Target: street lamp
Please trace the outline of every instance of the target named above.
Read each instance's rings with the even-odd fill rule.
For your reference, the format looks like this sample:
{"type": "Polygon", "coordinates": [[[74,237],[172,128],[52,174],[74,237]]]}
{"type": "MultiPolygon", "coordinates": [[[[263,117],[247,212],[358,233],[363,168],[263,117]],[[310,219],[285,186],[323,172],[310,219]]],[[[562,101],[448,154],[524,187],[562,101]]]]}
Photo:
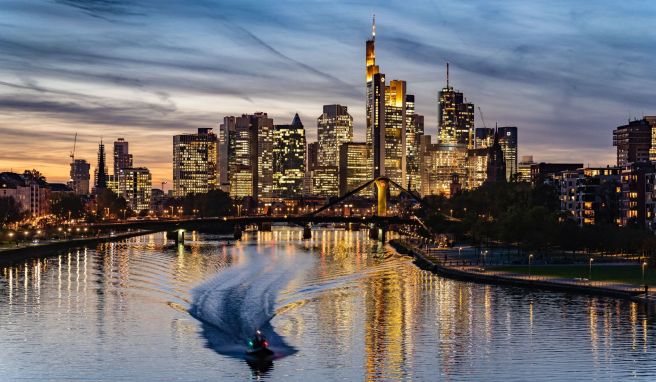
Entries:
{"type": "Polygon", "coordinates": [[[529,257],[529,278],[532,278],[532,262],[533,254],[530,254],[529,257]]]}
{"type": "Polygon", "coordinates": [[[647,262],[646,261],[642,263],[642,283],[645,284],[645,267],[647,266],[647,262]]]}
{"type": "Polygon", "coordinates": [[[591,276],[591,269],[592,263],[594,259],[592,258],[590,258],[589,263],[589,281],[592,281],[591,276]]]}

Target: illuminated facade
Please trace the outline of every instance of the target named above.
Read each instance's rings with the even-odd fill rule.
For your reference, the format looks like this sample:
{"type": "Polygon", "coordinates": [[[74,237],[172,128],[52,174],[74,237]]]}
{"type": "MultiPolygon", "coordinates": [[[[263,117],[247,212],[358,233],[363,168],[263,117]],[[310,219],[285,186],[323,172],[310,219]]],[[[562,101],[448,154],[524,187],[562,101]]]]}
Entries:
{"type": "Polygon", "coordinates": [[[297,113],[290,125],[276,125],[274,132],[274,140],[275,144],[273,149],[274,169],[273,179],[274,183],[274,195],[277,197],[297,197],[302,195],[305,172],[305,160],[306,140],[304,127],[297,113]]]}
{"type": "Polygon", "coordinates": [[[90,180],[90,164],[86,160],[82,159],[75,159],[70,165],[70,179],[66,184],[78,195],[85,195],[89,194],[90,180]]]}
{"type": "MultiPolygon", "coordinates": [[[[620,177],[621,168],[617,167],[595,167],[575,170],[564,171],[557,177],[561,211],[570,219],[576,222],[579,226],[603,223],[608,224],[620,224],[619,213],[619,206],[621,190],[620,177]]],[[[646,216],[649,217],[649,209],[646,209],[646,216]]]]}
{"type": "MultiPolygon", "coordinates": [[[[406,114],[406,81],[392,80],[385,90],[385,115],[384,132],[380,145],[374,147],[373,153],[383,165],[379,174],[386,176],[397,183],[402,185],[406,185],[406,125],[407,121],[406,114]]],[[[398,193],[398,189],[393,189],[392,194],[398,193]]]]}
{"type": "Polygon", "coordinates": [[[384,76],[376,78],[375,77],[379,72],[379,68],[375,61],[375,41],[376,31],[374,18],[372,26],[372,35],[370,39],[366,41],[366,55],[365,59],[366,69],[365,75],[366,79],[366,142],[371,148],[373,144],[373,135],[374,125],[380,122],[382,110],[384,103],[384,76]],[[380,84],[382,78],[382,88],[380,84]],[[376,86],[377,81],[379,84],[376,86]]]}
{"type": "Polygon", "coordinates": [[[518,177],[518,134],[517,127],[498,127],[499,143],[503,152],[504,159],[506,170],[506,180],[510,181],[518,177]]]}
{"type": "Polygon", "coordinates": [[[468,103],[461,92],[454,90],[449,83],[449,67],[447,62],[447,85],[439,92],[438,99],[438,136],[440,143],[447,144],[460,144],[465,145],[469,148],[473,148],[474,144],[474,103],[468,103]]]}
{"type": "Polygon", "coordinates": [[[224,121],[220,128],[219,147],[219,178],[223,184],[227,184],[227,188],[231,196],[235,198],[251,197],[255,195],[257,188],[257,132],[251,124],[251,118],[247,114],[240,117],[230,116],[224,118],[224,121]]]}
{"type": "MultiPolygon", "coordinates": [[[[342,196],[370,180],[372,172],[371,163],[369,159],[371,155],[370,150],[366,143],[345,143],[340,146],[339,159],[339,195],[342,196]]],[[[361,191],[358,195],[363,196],[371,196],[371,187],[361,191]]]]}
{"type": "Polygon", "coordinates": [[[647,226],[653,230],[654,212],[654,194],[655,190],[654,185],[656,181],[656,168],[654,164],[642,162],[636,162],[623,167],[621,171],[621,192],[619,205],[620,209],[619,220],[620,225],[625,226],[630,225],[647,226]]]}
{"type": "Polygon", "coordinates": [[[189,134],[177,135],[173,137],[173,192],[175,197],[181,197],[193,193],[205,193],[217,187],[217,137],[210,128],[199,128],[197,134],[189,134]]]}
{"type": "Polygon", "coordinates": [[[489,148],[477,148],[467,150],[466,167],[466,173],[467,175],[465,183],[465,189],[473,189],[481,186],[487,179],[487,171],[489,152],[489,148]]]}
{"type": "Polygon", "coordinates": [[[265,199],[273,197],[273,174],[274,170],[273,166],[274,128],[273,119],[269,118],[266,113],[259,112],[251,116],[251,125],[256,129],[257,135],[257,200],[265,199]]]}
{"type": "Polygon", "coordinates": [[[322,115],[317,119],[318,135],[317,139],[318,145],[318,163],[323,166],[339,166],[339,149],[342,144],[353,141],[353,117],[349,114],[346,106],[336,105],[324,105],[322,115]]]}
{"type": "Polygon", "coordinates": [[[330,197],[339,195],[339,170],[337,166],[320,166],[312,169],[312,183],[311,194],[317,196],[330,197]]]}
{"type": "Polygon", "coordinates": [[[120,170],[118,180],[120,195],[124,197],[128,205],[133,211],[137,212],[150,209],[152,188],[152,179],[150,171],[146,168],[141,167],[137,168],[124,168],[120,170]]]}
{"type": "Polygon", "coordinates": [[[518,164],[518,181],[525,182],[532,182],[531,167],[536,164],[533,160],[533,156],[521,156],[521,160],[518,164]]]}
{"type": "Polygon", "coordinates": [[[133,166],[133,156],[129,152],[129,146],[128,142],[123,139],[125,138],[118,138],[118,140],[114,142],[113,161],[114,159],[113,166],[114,171],[113,174],[118,175],[121,169],[125,168],[129,168],[133,166]]]}
{"type": "Polygon", "coordinates": [[[494,134],[494,128],[475,128],[475,138],[474,147],[478,149],[483,148],[487,148],[491,146],[493,142],[494,134]]]}
{"type": "Polygon", "coordinates": [[[415,104],[414,95],[406,95],[406,181],[405,185],[408,190],[420,190],[421,177],[420,172],[420,151],[421,137],[424,133],[424,116],[415,113],[415,104]]]}
{"type": "Polygon", "coordinates": [[[430,135],[425,135],[422,137],[421,150],[422,155],[421,162],[421,195],[425,196],[430,195],[443,195],[450,198],[452,191],[452,185],[455,178],[461,181],[467,178],[466,169],[467,149],[465,145],[455,144],[432,144],[430,135]]]}
{"type": "Polygon", "coordinates": [[[617,146],[617,165],[621,167],[626,166],[632,163],[649,162],[650,156],[652,139],[652,130],[656,123],[656,118],[650,117],[639,120],[630,121],[627,125],[619,126],[613,132],[613,146],[617,146]]]}

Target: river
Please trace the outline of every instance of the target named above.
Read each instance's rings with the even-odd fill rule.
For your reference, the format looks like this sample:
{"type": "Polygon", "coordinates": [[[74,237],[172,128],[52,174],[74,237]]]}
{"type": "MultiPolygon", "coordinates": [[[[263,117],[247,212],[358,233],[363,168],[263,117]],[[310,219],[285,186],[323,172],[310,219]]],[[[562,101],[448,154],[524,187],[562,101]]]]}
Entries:
{"type": "Polygon", "coordinates": [[[216,236],[189,233],[184,247],[167,242],[164,234],[154,234],[99,246],[96,250],[76,250],[0,269],[0,380],[165,381],[230,381],[234,380],[313,381],[410,380],[453,381],[656,380],[655,321],[640,304],[614,299],[468,283],[440,278],[415,267],[410,258],[397,255],[391,248],[369,240],[365,231],[353,232],[331,229],[313,231],[313,240],[303,241],[300,230],[274,227],[273,232],[247,233],[241,242],[228,242],[216,236]],[[248,364],[243,357],[248,339],[257,327],[265,331],[277,358],[270,363],[248,364]]]}

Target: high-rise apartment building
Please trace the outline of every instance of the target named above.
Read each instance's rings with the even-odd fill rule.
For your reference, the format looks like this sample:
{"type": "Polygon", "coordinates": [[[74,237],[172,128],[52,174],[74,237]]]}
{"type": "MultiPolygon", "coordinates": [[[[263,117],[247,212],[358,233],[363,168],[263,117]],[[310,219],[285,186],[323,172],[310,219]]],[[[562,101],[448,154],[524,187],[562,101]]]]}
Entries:
{"type": "Polygon", "coordinates": [[[179,197],[194,193],[206,193],[210,190],[217,188],[217,137],[214,133],[211,128],[199,128],[197,134],[187,134],[177,135],[173,137],[173,192],[174,196],[179,197]]]}
{"type": "Polygon", "coordinates": [[[78,195],[85,195],[89,194],[90,180],[90,164],[86,160],[82,159],[75,159],[70,165],[70,179],[67,185],[78,195]]]}
{"type": "Polygon", "coordinates": [[[449,83],[449,66],[447,62],[447,81],[446,86],[439,92],[438,99],[438,136],[440,143],[451,144],[461,144],[465,145],[469,148],[473,148],[474,144],[474,104],[466,102],[462,92],[456,91],[449,83]]]}
{"type": "Polygon", "coordinates": [[[517,177],[518,169],[518,134],[517,127],[499,127],[498,130],[499,143],[503,152],[506,170],[506,180],[510,181],[517,177]]]}
{"type": "Polygon", "coordinates": [[[274,171],[273,175],[274,193],[275,197],[297,197],[302,195],[305,173],[305,162],[306,140],[304,127],[297,113],[290,125],[276,125],[274,132],[274,140],[273,155],[274,171]]]}
{"type": "Polygon", "coordinates": [[[342,144],[353,141],[353,117],[349,114],[346,106],[336,105],[324,105],[322,115],[318,117],[317,121],[318,133],[317,139],[318,145],[318,160],[320,165],[325,166],[338,166],[339,162],[339,149],[342,144]]]}
{"type": "Polygon", "coordinates": [[[118,140],[114,142],[113,163],[114,170],[113,174],[118,175],[121,169],[125,168],[129,168],[133,166],[133,158],[131,154],[129,154],[129,146],[128,142],[123,139],[125,138],[118,138],[118,140]]]}
{"type": "MultiPolygon", "coordinates": [[[[371,162],[369,159],[371,155],[369,147],[365,142],[351,142],[340,145],[339,158],[339,195],[342,196],[370,180],[372,175],[371,162]]],[[[362,196],[370,196],[372,191],[370,187],[358,193],[362,196]]]]}
{"type": "Polygon", "coordinates": [[[656,124],[656,117],[646,117],[642,119],[631,121],[626,125],[619,126],[613,132],[613,146],[617,146],[617,165],[621,167],[634,163],[648,162],[650,158],[650,151],[652,140],[652,130],[656,124]]]}

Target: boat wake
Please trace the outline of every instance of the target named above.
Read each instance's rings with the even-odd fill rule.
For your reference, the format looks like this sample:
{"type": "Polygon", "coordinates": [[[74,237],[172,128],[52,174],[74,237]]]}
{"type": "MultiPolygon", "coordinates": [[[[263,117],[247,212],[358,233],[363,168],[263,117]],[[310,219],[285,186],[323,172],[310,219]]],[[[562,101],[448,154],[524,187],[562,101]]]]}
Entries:
{"type": "Polygon", "coordinates": [[[283,338],[274,331],[271,322],[276,313],[275,305],[278,292],[286,286],[298,270],[311,262],[309,257],[298,256],[288,257],[275,248],[266,248],[265,253],[245,253],[238,264],[234,265],[192,290],[192,302],[189,312],[202,323],[202,334],[206,340],[206,346],[223,355],[246,360],[245,353],[248,341],[258,328],[264,333],[274,354],[272,359],[278,359],[292,354],[297,351],[285,342],[283,338]]]}

